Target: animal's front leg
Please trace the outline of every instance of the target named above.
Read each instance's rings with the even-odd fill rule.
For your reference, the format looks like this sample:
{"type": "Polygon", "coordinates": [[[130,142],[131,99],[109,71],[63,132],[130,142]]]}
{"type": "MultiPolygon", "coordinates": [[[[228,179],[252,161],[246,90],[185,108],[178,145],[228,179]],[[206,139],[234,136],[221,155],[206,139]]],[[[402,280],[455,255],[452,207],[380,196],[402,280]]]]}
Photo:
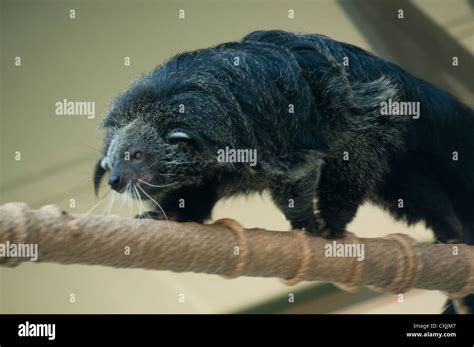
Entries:
{"type": "Polygon", "coordinates": [[[212,182],[205,182],[207,183],[197,186],[184,187],[164,195],[161,199],[154,201],[160,205],[156,205],[154,210],[145,213],[138,217],[150,218],[155,219],[162,220],[166,219],[165,216],[170,220],[182,222],[194,222],[201,223],[210,218],[212,210],[217,200],[217,190],[216,183],[212,182]]]}
{"type": "Polygon", "coordinates": [[[363,187],[359,187],[348,177],[343,177],[337,172],[332,169],[330,163],[322,173],[316,194],[318,198],[317,206],[318,214],[318,219],[321,226],[321,234],[325,237],[337,237],[343,234],[347,224],[351,222],[355,216],[358,208],[363,202],[365,193],[363,187]]]}
{"type": "Polygon", "coordinates": [[[320,229],[320,225],[314,212],[313,200],[314,196],[316,180],[312,180],[310,177],[297,182],[287,183],[281,183],[271,189],[272,198],[277,206],[284,214],[286,218],[291,224],[292,228],[297,229],[303,229],[309,233],[315,235],[319,234],[320,229]]]}
{"type": "Polygon", "coordinates": [[[298,229],[303,229],[314,236],[320,234],[321,225],[315,214],[314,197],[320,177],[322,167],[324,163],[323,156],[318,151],[309,150],[300,153],[292,159],[294,163],[293,167],[282,175],[272,183],[271,188],[272,197],[276,205],[284,214],[287,220],[289,220],[293,228],[298,229]]]}

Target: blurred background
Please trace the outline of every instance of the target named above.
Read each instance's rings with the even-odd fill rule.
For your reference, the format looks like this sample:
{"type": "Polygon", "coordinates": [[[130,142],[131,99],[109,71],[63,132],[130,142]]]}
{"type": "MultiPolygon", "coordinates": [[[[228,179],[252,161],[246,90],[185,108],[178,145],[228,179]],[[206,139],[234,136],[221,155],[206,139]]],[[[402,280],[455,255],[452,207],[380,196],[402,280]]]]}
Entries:
{"type": "MultiPolygon", "coordinates": [[[[57,204],[73,213],[107,214],[111,196],[103,189],[98,199],[93,194],[91,179],[93,166],[99,157],[102,133],[96,129],[113,97],[128,87],[129,83],[176,53],[238,39],[253,30],[272,28],[322,34],[356,45],[399,64],[417,76],[433,82],[472,106],[474,101],[472,88],[474,39],[473,0],[337,1],[325,0],[303,1],[120,1],[103,0],[94,1],[1,0],[1,82],[0,86],[1,120],[0,203],[23,201],[36,208],[46,204],[57,204]],[[96,116],[93,120],[83,116],[56,116],[55,103],[64,99],[75,101],[95,101],[96,116]],[[453,66],[452,57],[458,57],[460,66],[453,66]],[[404,19],[397,18],[399,8],[403,9],[404,19]],[[178,19],[180,9],[184,9],[185,19],[178,19]],[[16,151],[21,153],[21,160],[15,160],[16,151]],[[294,19],[289,18],[289,10],[294,10],[294,19]],[[16,67],[17,56],[21,58],[21,65],[16,67]],[[76,18],[70,18],[72,8],[76,18]],[[131,65],[124,64],[127,56],[131,65]]],[[[380,295],[365,289],[353,295],[343,292],[329,284],[306,282],[290,288],[277,279],[241,278],[230,280],[211,275],[108,268],[97,266],[66,266],[51,264],[25,264],[13,269],[0,268],[0,313],[362,313],[436,313],[441,311],[446,298],[442,293],[416,290],[406,293],[401,303],[396,295],[380,295]],[[288,302],[289,293],[294,295],[294,302],[288,302]],[[184,303],[178,300],[184,294],[184,303]]],[[[225,217],[235,218],[246,227],[256,226],[278,230],[288,230],[290,225],[265,195],[220,202],[213,212],[213,219],[225,217]]],[[[420,225],[410,228],[394,221],[385,212],[365,204],[347,229],[361,236],[374,237],[396,232],[405,232],[421,241],[431,241],[431,232],[420,225]]],[[[111,213],[133,217],[137,207],[120,200],[112,206],[111,213]]]]}

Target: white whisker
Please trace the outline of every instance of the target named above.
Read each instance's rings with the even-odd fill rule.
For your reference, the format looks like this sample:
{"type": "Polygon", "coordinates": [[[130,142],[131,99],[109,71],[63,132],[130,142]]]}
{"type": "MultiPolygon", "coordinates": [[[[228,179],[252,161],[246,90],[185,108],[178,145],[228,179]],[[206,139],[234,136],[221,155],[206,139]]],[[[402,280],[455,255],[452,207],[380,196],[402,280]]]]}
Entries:
{"type": "Polygon", "coordinates": [[[127,197],[128,203],[129,215],[127,216],[131,217],[133,206],[133,197],[131,187],[131,181],[129,180],[127,184],[127,187],[125,193],[127,197]]]}
{"type": "Polygon", "coordinates": [[[170,227],[168,218],[167,218],[166,214],[161,206],[147,193],[146,192],[142,187],[138,185],[137,187],[153,202],[154,202],[161,211],[163,214],[165,218],[168,225],[168,227],[170,227]]]}
{"type": "Polygon", "coordinates": [[[165,165],[179,165],[190,164],[194,164],[198,162],[196,161],[181,162],[169,161],[171,162],[166,162],[165,165]]]}
{"type": "MultiPolygon", "coordinates": [[[[132,188],[131,191],[133,195],[133,197],[136,202],[139,209],[139,217],[141,214],[141,209],[139,203],[138,198],[136,194],[136,189],[133,183],[131,187],[132,188]]],[[[137,231],[139,226],[140,220],[140,218],[137,218],[137,220],[135,224],[135,231],[137,231]]]]}
{"type": "Polygon", "coordinates": [[[117,194],[115,191],[112,191],[112,195],[110,197],[110,202],[106,210],[104,210],[103,214],[108,216],[109,215],[110,215],[112,208],[113,205],[117,194]]]}
{"type": "Polygon", "coordinates": [[[121,200],[122,198],[122,203],[120,207],[120,210],[122,210],[125,204],[128,200],[126,195],[126,191],[128,187],[128,183],[127,186],[123,189],[121,195],[120,193],[121,200]]]}
{"type": "Polygon", "coordinates": [[[153,187],[161,188],[166,187],[177,184],[179,182],[173,182],[169,184],[163,185],[154,185],[140,179],[138,179],[138,181],[147,185],[153,187]]]}
{"type": "Polygon", "coordinates": [[[138,199],[139,205],[139,215],[141,215],[143,210],[143,202],[139,192],[138,191],[135,185],[133,185],[133,189],[135,190],[137,201],[138,199]]]}
{"type": "Polygon", "coordinates": [[[104,199],[100,199],[102,200],[98,200],[100,201],[96,203],[86,214],[87,215],[88,215],[98,206],[104,201],[104,199]]]}

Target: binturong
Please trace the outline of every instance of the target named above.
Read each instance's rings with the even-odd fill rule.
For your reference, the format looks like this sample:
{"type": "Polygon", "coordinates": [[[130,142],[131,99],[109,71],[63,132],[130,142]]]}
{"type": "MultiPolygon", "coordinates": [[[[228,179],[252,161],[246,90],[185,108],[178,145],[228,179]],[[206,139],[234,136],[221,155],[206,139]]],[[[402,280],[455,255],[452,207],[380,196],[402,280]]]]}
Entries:
{"type": "Polygon", "coordinates": [[[276,205],[295,228],[330,237],[340,236],[363,202],[371,202],[388,211],[394,217],[413,224],[423,220],[439,241],[474,242],[474,117],[473,110],[430,83],[416,78],[390,62],[370,54],[359,48],[318,35],[269,30],[252,32],[239,41],[224,43],[210,48],[179,54],[139,79],[113,102],[102,124],[105,131],[103,154],[96,166],[93,180],[96,190],[107,172],[110,187],[120,193],[134,191],[136,196],[161,206],[140,216],[162,219],[166,216],[177,221],[203,222],[210,218],[213,207],[219,199],[256,192],[269,191],[276,205]]]}

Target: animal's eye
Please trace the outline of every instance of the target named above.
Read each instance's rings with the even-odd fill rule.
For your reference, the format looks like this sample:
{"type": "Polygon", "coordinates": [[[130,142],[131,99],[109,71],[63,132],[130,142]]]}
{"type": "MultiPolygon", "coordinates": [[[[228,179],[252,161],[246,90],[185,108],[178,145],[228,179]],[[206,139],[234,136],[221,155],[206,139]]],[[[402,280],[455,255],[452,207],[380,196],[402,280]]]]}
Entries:
{"type": "Polygon", "coordinates": [[[134,151],[132,155],[132,159],[135,160],[140,160],[143,156],[143,152],[138,150],[136,151],[134,151]]]}

